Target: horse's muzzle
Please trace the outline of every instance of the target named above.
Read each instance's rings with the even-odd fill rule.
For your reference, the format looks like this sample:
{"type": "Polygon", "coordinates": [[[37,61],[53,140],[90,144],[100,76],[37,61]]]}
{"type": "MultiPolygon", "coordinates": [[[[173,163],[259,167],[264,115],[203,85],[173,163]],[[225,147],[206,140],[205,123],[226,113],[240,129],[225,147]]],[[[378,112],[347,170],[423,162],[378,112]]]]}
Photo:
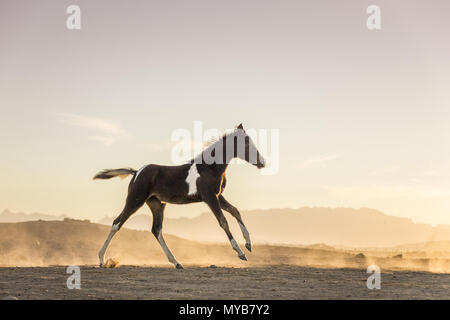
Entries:
{"type": "Polygon", "coordinates": [[[257,168],[259,169],[264,168],[266,164],[265,161],[258,161],[256,165],[257,168]]]}

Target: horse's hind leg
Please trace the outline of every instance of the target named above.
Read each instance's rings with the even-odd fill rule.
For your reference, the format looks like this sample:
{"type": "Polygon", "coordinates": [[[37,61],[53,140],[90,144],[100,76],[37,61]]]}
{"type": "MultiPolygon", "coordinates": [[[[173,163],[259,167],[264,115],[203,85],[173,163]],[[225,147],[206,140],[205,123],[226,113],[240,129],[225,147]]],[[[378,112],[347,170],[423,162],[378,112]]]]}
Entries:
{"type": "Polygon", "coordinates": [[[228,212],[237,220],[240,227],[243,235],[246,242],[245,246],[251,253],[251,242],[249,233],[241,217],[240,213],[237,208],[232,205],[221,195],[218,198],[220,205],[222,209],[228,212]]]}
{"type": "Polygon", "coordinates": [[[113,237],[119,230],[131,215],[137,211],[144,203],[147,197],[141,192],[130,192],[127,197],[126,204],[123,210],[119,216],[114,220],[108,236],[105,242],[100,250],[98,254],[99,256],[100,267],[103,266],[104,260],[104,256],[107,248],[113,237]],[[140,195],[136,193],[141,193],[140,195]]]}
{"type": "Polygon", "coordinates": [[[161,203],[161,201],[154,197],[152,197],[146,201],[147,204],[151,210],[153,215],[153,219],[152,232],[154,236],[155,236],[167,257],[170,262],[174,264],[177,269],[183,269],[182,265],[178,262],[166,244],[162,234],[162,227],[164,215],[165,203],[161,203]]]}

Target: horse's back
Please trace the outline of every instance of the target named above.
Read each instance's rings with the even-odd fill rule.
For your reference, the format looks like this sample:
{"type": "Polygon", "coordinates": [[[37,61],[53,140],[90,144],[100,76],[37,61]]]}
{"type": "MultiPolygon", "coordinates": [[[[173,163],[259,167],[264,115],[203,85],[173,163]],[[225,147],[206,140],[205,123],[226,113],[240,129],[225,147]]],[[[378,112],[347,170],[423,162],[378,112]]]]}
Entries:
{"type": "Polygon", "coordinates": [[[175,203],[179,204],[200,201],[194,197],[187,196],[189,186],[186,181],[190,164],[186,164],[177,166],[160,165],[154,164],[150,164],[144,167],[140,174],[142,177],[138,176],[136,183],[141,184],[141,183],[146,185],[142,188],[148,188],[148,195],[157,197],[159,200],[170,203],[175,203]]]}

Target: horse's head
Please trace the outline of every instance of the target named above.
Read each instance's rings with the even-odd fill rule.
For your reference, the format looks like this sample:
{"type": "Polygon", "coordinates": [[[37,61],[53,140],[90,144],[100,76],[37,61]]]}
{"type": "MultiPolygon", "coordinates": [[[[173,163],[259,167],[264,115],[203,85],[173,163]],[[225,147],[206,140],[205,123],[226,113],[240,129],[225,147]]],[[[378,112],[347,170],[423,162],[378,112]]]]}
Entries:
{"type": "Polygon", "coordinates": [[[234,157],[236,157],[246,161],[255,166],[259,169],[264,168],[266,164],[264,157],[260,154],[256,147],[256,146],[251,138],[245,131],[243,127],[242,123],[236,127],[234,134],[235,137],[234,142],[234,157]]]}

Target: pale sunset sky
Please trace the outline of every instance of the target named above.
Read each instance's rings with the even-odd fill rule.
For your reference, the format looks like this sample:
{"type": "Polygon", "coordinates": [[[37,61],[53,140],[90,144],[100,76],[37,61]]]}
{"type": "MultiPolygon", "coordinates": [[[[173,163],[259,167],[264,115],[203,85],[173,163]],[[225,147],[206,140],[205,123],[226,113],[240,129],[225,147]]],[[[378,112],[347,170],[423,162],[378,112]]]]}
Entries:
{"type": "MultiPolygon", "coordinates": [[[[296,208],[306,206],[374,208],[388,214],[433,224],[450,224],[450,40],[450,1],[354,1],[194,0],[123,1],[109,0],[1,0],[0,8],[0,210],[61,214],[95,221],[105,216],[118,216],[123,206],[129,180],[92,181],[92,176],[103,168],[140,167],[147,163],[171,164],[171,133],[178,128],[193,130],[193,121],[200,120],[205,128],[229,129],[242,122],[245,128],[280,129],[279,173],[267,177],[250,165],[233,165],[228,170],[227,199],[241,209],[296,208]],[[381,7],[381,30],[371,31],[366,28],[366,9],[372,3],[381,7]],[[81,30],[68,30],[66,8],[73,3],[81,7],[81,30]]],[[[168,205],[166,217],[192,216],[208,210],[205,204],[182,206],[168,205]]],[[[150,212],[145,206],[139,213],[150,212]]]]}

